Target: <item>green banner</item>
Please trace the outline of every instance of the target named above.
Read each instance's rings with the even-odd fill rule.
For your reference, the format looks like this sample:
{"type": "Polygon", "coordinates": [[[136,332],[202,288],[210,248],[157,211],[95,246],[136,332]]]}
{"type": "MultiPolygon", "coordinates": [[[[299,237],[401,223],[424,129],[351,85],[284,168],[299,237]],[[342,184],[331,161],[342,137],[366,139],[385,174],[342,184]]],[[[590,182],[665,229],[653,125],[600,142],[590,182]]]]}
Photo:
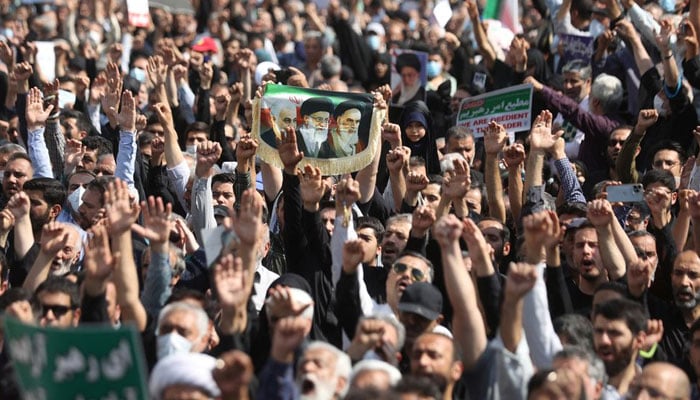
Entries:
{"type": "Polygon", "coordinates": [[[70,329],[46,328],[24,324],[8,317],[5,323],[5,342],[13,362],[15,373],[23,394],[23,398],[29,400],[37,399],[86,400],[118,399],[135,400],[147,399],[146,373],[140,336],[134,327],[127,326],[116,329],[109,326],[93,326],[70,329]]]}
{"type": "Polygon", "coordinates": [[[461,104],[457,119],[457,125],[467,127],[478,137],[482,136],[481,132],[492,120],[504,126],[506,130],[513,132],[530,129],[532,86],[525,84],[486,93],[482,95],[464,99],[461,104]]]}

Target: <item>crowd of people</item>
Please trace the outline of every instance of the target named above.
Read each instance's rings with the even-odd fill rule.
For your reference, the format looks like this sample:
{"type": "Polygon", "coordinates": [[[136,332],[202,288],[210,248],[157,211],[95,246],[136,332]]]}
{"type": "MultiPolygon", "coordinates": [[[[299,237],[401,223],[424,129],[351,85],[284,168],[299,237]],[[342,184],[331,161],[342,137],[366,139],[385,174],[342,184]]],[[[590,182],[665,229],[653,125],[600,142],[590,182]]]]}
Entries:
{"type": "MultiPolygon", "coordinates": [[[[152,399],[201,399],[700,399],[700,171],[698,115],[700,76],[700,0],[541,0],[512,2],[520,4],[517,26],[481,17],[487,2],[449,2],[450,17],[443,26],[433,14],[439,5],[429,1],[205,1],[151,4],[149,24],[139,23],[123,1],[57,0],[50,2],[1,2],[0,79],[0,316],[43,327],[130,326],[139,331],[152,399]],[[377,135],[369,136],[361,117],[370,111],[358,103],[275,111],[269,133],[255,131],[254,108],[271,84],[339,92],[371,93],[375,116],[386,116],[377,135]],[[531,130],[512,133],[494,121],[478,132],[456,124],[463,99],[525,83],[532,87],[531,130]],[[368,148],[377,149],[367,166],[344,176],[329,176],[308,159],[353,156],[368,148]],[[569,34],[591,39],[591,58],[566,58],[569,34]],[[257,152],[263,142],[274,148],[282,169],[262,160],[257,152]],[[425,64],[408,50],[428,53],[425,64]],[[391,87],[392,70],[402,82],[391,87]]],[[[23,398],[7,342],[0,353],[0,399],[23,398]]]]}

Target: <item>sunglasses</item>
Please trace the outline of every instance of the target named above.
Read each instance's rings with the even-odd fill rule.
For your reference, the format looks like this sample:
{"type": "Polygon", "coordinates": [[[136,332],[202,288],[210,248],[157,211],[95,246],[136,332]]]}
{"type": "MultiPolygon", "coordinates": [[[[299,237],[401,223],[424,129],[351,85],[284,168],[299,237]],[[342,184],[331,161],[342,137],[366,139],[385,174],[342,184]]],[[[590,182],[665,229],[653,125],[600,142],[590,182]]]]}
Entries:
{"type": "Polygon", "coordinates": [[[398,274],[402,274],[406,272],[410,267],[411,275],[412,279],[417,282],[420,282],[424,280],[425,276],[424,272],[417,268],[413,268],[403,263],[394,263],[392,267],[393,271],[398,274]]]}
{"type": "Polygon", "coordinates": [[[60,305],[40,304],[42,317],[46,317],[50,310],[56,318],[60,318],[66,314],[66,313],[72,309],[71,307],[67,306],[60,305]]]}

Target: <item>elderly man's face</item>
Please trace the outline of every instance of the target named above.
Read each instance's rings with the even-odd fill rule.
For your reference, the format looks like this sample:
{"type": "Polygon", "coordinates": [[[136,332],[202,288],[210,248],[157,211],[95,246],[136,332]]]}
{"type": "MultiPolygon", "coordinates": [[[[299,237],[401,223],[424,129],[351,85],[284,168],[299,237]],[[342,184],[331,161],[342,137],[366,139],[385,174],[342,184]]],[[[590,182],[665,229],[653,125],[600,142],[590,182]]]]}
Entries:
{"type": "Polygon", "coordinates": [[[330,113],[325,111],[318,111],[304,117],[305,119],[305,125],[314,127],[317,130],[327,130],[328,128],[330,113]]]}
{"type": "Polygon", "coordinates": [[[358,130],[361,120],[361,112],[357,109],[348,109],[343,114],[338,117],[338,125],[342,133],[351,134],[357,134],[358,130]]]}
{"type": "Polygon", "coordinates": [[[310,399],[330,399],[335,398],[343,384],[338,380],[343,379],[336,376],[336,364],[337,360],[336,355],[327,349],[317,348],[313,348],[306,351],[299,362],[297,383],[300,387],[302,397],[310,399]]]}
{"type": "Polygon", "coordinates": [[[281,130],[285,130],[287,127],[291,127],[295,129],[297,124],[297,119],[294,110],[290,109],[282,109],[279,113],[276,123],[281,130]]]}

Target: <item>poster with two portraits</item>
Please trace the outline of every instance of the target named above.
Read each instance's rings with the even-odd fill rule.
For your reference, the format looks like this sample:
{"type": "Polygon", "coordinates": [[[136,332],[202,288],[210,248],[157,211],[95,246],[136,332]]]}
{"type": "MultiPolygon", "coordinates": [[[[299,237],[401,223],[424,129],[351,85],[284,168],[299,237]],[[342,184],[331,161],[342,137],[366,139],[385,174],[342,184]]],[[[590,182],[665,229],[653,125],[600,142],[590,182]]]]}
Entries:
{"type": "Polygon", "coordinates": [[[253,117],[252,136],[259,141],[258,154],[263,161],[279,168],[283,167],[277,151],[277,144],[282,138],[288,127],[293,127],[296,137],[298,150],[304,153],[304,158],[299,166],[310,165],[320,168],[324,175],[338,175],[357,171],[368,165],[380,149],[381,141],[381,126],[386,114],[385,110],[374,109],[372,94],[365,94],[325,91],[268,83],[265,88],[262,98],[256,99],[253,105],[253,117]]]}

